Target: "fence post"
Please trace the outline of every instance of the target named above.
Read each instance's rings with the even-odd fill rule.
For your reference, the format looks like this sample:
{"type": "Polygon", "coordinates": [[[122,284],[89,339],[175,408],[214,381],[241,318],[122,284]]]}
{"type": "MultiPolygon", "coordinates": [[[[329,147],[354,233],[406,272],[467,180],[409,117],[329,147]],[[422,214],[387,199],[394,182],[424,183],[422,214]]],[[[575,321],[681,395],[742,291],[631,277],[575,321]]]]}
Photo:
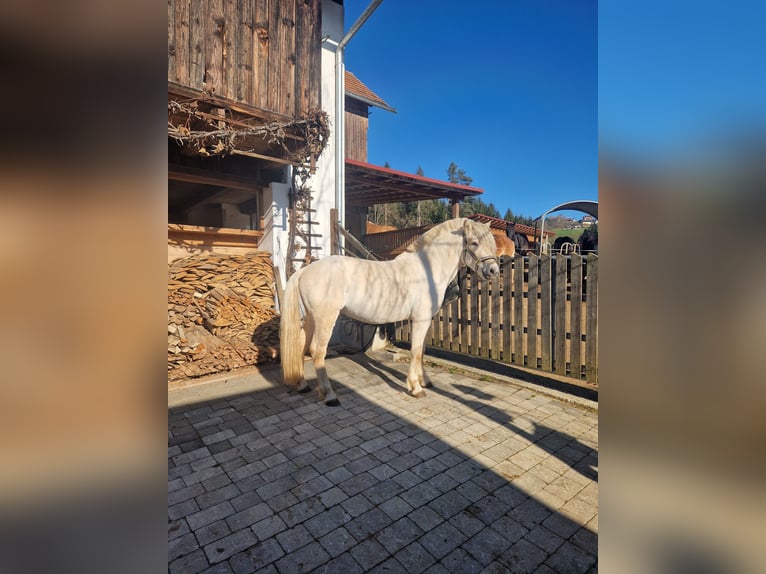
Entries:
{"type": "Polygon", "coordinates": [[[552,371],[552,313],[551,258],[548,254],[540,256],[541,266],[541,276],[540,280],[541,288],[541,368],[546,371],[552,371]]]}
{"type": "Polygon", "coordinates": [[[500,275],[495,275],[490,281],[491,295],[492,299],[491,304],[491,331],[492,335],[490,339],[491,359],[500,360],[500,342],[501,308],[500,275]]]}
{"type": "Polygon", "coordinates": [[[586,380],[594,383],[598,383],[598,256],[594,254],[589,254],[587,260],[586,293],[587,304],[586,305],[586,343],[585,347],[586,355],[585,362],[586,380]]]}
{"type": "Polygon", "coordinates": [[[524,366],[523,337],[523,290],[524,268],[524,257],[517,255],[514,258],[514,320],[513,324],[514,338],[514,347],[513,364],[524,366]]]}
{"type": "Polygon", "coordinates": [[[570,367],[571,376],[580,379],[582,370],[582,310],[583,296],[582,281],[583,259],[580,255],[574,254],[571,257],[571,308],[570,315],[571,319],[570,358],[570,367]]]}
{"type": "Polygon", "coordinates": [[[557,254],[555,258],[556,265],[555,270],[555,279],[554,334],[554,368],[556,373],[562,375],[566,375],[566,314],[567,292],[567,257],[561,254],[557,254]]]}
{"type": "Polygon", "coordinates": [[[511,303],[512,291],[512,269],[513,261],[511,257],[505,256],[502,259],[502,289],[503,293],[502,312],[502,361],[509,364],[512,362],[512,307],[511,303]]]}
{"type": "Polygon", "coordinates": [[[528,296],[527,299],[527,366],[533,368],[537,368],[537,329],[538,307],[537,295],[538,287],[538,259],[537,255],[531,254],[529,258],[528,284],[527,289],[528,296]]]}

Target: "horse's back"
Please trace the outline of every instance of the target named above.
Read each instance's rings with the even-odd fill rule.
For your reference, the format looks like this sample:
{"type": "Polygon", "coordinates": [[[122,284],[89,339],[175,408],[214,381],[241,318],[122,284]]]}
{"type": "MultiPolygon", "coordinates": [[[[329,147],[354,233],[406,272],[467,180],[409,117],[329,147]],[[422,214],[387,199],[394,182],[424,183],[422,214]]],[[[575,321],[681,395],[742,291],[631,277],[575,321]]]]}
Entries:
{"type": "Polygon", "coordinates": [[[403,277],[404,270],[402,265],[393,261],[371,261],[343,256],[328,256],[310,265],[303,270],[300,285],[302,299],[312,312],[323,308],[326,312],[339,311],[353,318],[373,324],[380,324],[409,318],[413,303],[413,293],[417,293],[418,289],[412,289],[414,277],[403,277]]]}

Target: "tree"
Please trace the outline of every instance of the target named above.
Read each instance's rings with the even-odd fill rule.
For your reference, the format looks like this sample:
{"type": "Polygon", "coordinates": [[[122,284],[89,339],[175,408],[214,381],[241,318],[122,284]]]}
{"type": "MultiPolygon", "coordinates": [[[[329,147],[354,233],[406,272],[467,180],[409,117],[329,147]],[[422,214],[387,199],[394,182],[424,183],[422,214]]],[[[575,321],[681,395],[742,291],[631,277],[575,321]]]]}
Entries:
{"type": "Polygon", "coordinates": [[[472,183],[473,179],[466,174],[464,170],[460,168],[453,162],[451,162],[447,170],[448,177],[448,181],[459,184],[464,185],[469,185],[472,183]]]}

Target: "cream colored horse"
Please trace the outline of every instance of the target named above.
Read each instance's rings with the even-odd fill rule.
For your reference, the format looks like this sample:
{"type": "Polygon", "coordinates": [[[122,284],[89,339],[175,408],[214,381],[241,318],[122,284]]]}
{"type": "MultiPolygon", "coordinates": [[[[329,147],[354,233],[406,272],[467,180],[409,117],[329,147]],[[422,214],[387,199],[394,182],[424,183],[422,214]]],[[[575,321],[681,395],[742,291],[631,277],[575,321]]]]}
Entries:
{"type": "Polygon", "coordinates": [[[327,405],[336,406],[339,402],[326,373],[325,356],[332,331],[339,314],[370,324],[382,324],[410,319],[412,323],[411,340],[411,362],[407,379],[408,390],[415,397],[425,397],[423,367],[424,338],[432,318],[441,307],[447,286],[456,276],[461,265],[467,265],[484,280],[499,273],[495,243],[488,225],[461,218],[447,221],[431,229],[416,240],[402,253],[391,261],[371,261],[342,256],[328,256],[296,272],[287,283],[280,322],[280,349],[283,379],[286,384],[296,386],[301,393],[310,390],[304,376],[304,356],[307,350],[313,359],[319,383],[317,389],[320,397],[327,405]],[[301,326],[301,307],[306,314],[301,326]]]}

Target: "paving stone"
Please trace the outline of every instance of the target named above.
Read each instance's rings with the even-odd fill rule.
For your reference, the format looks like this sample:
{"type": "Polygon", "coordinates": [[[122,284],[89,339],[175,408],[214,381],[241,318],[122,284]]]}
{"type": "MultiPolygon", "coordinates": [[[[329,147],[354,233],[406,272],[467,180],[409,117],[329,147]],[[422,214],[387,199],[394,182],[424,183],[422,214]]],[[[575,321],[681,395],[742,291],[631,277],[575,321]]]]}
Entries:
{"type": "Polygon", "coordinates": [[[254,533],[249,529],[244,529],[233,533],[223,538],[206,545],[204,549],[209,562],[212,564],[225,560],[237,553],[250,547],[257,543],[257,539],[254,533]]]}
{"type": "Polygon", "coordinates": [[[351,549],[349,553],[360,566],[366,571],[370,570],[373,567],[384,560],[388,557],[388,553],[382,545],[373,539],[369,539],[363,541],[359,544],[351,549]]]}
{"type": "Polygon", "coordinates": [[[292,528],[295,525],[301,523],[324,510],[322,503],[317,498],[309,498],[309,499],[301,501],[279,512],[279,515],[288,527],[292,528]]]}
{"type": "Polygon", "coordinates": [[[189,532],[191,532],[185,519],[182,518],[177,520],[168,520],[168,540],[171,540],[175,538],[183,535],[189,532]]]}
{"type": "Polygon", "coordinates": [[[372,509],[346,523],[345,527],[351,535],[360,541],[375,533],[388,525],[392,522],[391,518],[381,510],[377,508],[372,509]]]}
{"type": "Polygon", "coordinates": [[[577,523],[558,513],[551,513],[542,523],[545,527],[566,539],[573,535],[580,527],[577,523]]]}
{"type": "Polygon", "coordinates": [[[300,574],[309,572],[329,560],[330,556],[322,548],[317,542],[313,542],[297,550],[278,560],[275,565],[280,574],[300,574]]]}
{"type": "Polygon", "coordinates": [[[510,546],[511,542],[489,527],[486,527],[467,541],[463,546],[476,560],[486,566],[487,565],[501,556],[506,549],[510,546]]]}
{"type": "Polygon", "coordinates": [[[235,513],[234,509],[228,501],[225,501],[190,515],[187,518],[190,528],[194,530],[218,520],[223,519],[235,513]]]}
{"type": "Polygon", "coordinates": [[[438,514],[432,509],[427,506],[422,506],[408,514],[409,518],[424,531],[429,531],[444,521],[444,518],[438,514]]]}
{"type": "Polygon", "coordinates": [[[243,528],[247,528],[255,523],[272,515],[274,511],[266,504],[262,502],[238,512],[226,518],[227,523],[234,532],[243,528]]]}
{"type": "Polygon", "coordinates": [[[251,574],[254,572],[259,571],[284,555],[284,551],[275,539],[271,538],[262,542],[258,543],[244,551],[234,555],[229,561],[232,568],[236,574],[251,574]]]}
{"type": "Polygon", "coordinates": [[[399,496],[410,504],[414,509],[433,500],[442,494],[439,490],[427,483],[422,482],[402,492],[399,496]]]}
{"type": "Polygon", "coordinates": [[[373,504],[365,497],[361,494],[356,494],[358,495],[349,498],[340,504],[350,515],[355,517],[360,515],[372,508],[373,504]]]}
{"type": "Polygon", "coordinates": [[[198,548],[198,543],[193,533],[190,532],[186,534],[173,539],[168,542],[168,562],[171,562],[181,556],[191,553],[198,548]]]}
{"type": "Polygon", "coordinates": [[[433,556],[438,560],[445,556],[465,541],[467,537],[448,522],[444,522],[422,536],[419,541],[429,552],[433,556]]]}
{"type": "Polygon", "coordinates": [[[203,571],[201,574],[233,574],[233,571],[228,563],[229,562],[221,562],[203,571]]]}
{"type": "Polygon", "coordinates": [[[254,523],[251,528],[259,540],[264,540],[286,529],[287,527],[279,516],[273,515],[254,523]]]}
{"type": "Polygon", "coordinates": [[[281,546],[288,554],[312,541],[314,538],[305,526],[302,524],[281,532],[275,537],[281,546]]]}
{"type": "Polygon", "coordinates": [[[199,507],[195,499],[191,499],[174,505],[168,508],[168,518],[171,520],[175,520],[195,513],[199,511],[199,507]]]}
{"type": "Polygon", "coordinates": [[[429,503],[429,506],[444,518],[447,519],[459,512],[465,509],[470,505],[469,501],[455,490],[452,490],[438,497],[429,503]]]}
{"type": "MultiPolygon", "coordinates": [[[[502,555],[500,561],[507,567],[509,572],[517,572],[520,574],[531,574],[540,566],[547,556],[546,552],[524,539],[522,539],[509,547],[502,555]]],[[[553,569],[562,574],[567,570],[560,571],[553,569]]]]}
{"type": "Polygon", "coordinates": [[[172,506],[179,503],[193,498],[205,492],[204,488],[200,482],[191,486],[185,487],[169,492],[167,499],[167,505],[172,506]]]}
{"type": "Polygon", "coordinates": [[[435,559],[419,542],[413,542],[396,553],[396,558],[407,570],[407,572],[422,572],[430,566],[435,563],[435,559]]]}
{"type": "Polygon", "coordinates": [[[194,533],[199,545],[204,546],[212,542],[230,534],[232,532],[225,520],[219,520],[217,521],[197,529],[194,533]]]}
{"type": "Polygon", "coordinates": [[[344,553],[317,568],[313,572],[313,574],[361,574],[365,571],[349,553],[344,553]]]}
{"type": "Polygon", "coordinates": [[[524,539],[534,544],[549,554],[555,552],[565,541],[564,539],[546,528],[542,526],[537,526],[530,530],[524,537],[524,539]]]}
{"type": "Polygon", "coordinates": [[[392,520],[396,520],[410,513],[413,509],[408,503],[398,496],[395,496],[386,500],[379,505],[379,508],[385,512],[392,520]]]}
{"type": "Polygon", "coordinates": [[[335,506],[330,509],[323,512],[307,520],[304,525],[316,539],[339,527],[352,520],[352,516],[348,513],[340,506],[335,506]]]}
{"type": "Polygon", "coordinates": [[[329,508],[347,499],[348,497],[339,487],[333,487],[318,494],[317,493],[317,498],[321,501],[325,508],[329,508]]]}
{"type": "Polygon", "coordinates": [[[206,508],[227,500],[237,497],[241,494],[238,488],[234,484],[230,484],[218,489],[204,493],[196,498],[200,508],[206,508]]]}
{"type": "Polygon", "coordinates": [[[180,557],[169,563],[168,569],[170,574],[196,574],[208,568],[209,564],[205,554],[200,548],[191,553],[180,557]]]}
{"type": "Polygon", "coordinates": [[[406,470],[403,472],[399,472],[392,478],[399,484],[406,489],[408,489],[421,482],[422,482],[422,479],[410,471],[406,470]]]}
{"type": "Polygon", "coordinates": [[[423,534],[423,530],[407,517],[404,517],[379,531],[376,536],[377,541],[383,545],[389,553],[394,554],[406,546],[418,540],[423,534]]]}
{"type": "Polygon", "coordinates": [[[356,540],[345,528],[341,527],[334,530],[319,539],[320,546],[332,556],[335,557],[348,550],[358,543],[356,540]]]}
{"type": "Polygon", "coordinates": [[[298,502],[298,498],[290,492],[286,492],[269,498],[266,502],[273,512],[278,513],[294,505],[298,502]]]}
{"type": "Polygon", "coordinates": [[[485,568],[482,564],[474,559],[468,552],[461,548],[457,548],[450,553],[441,560],[441,564],[444,565],[448,572],[464,574],[479,574],[485,568]]]}

